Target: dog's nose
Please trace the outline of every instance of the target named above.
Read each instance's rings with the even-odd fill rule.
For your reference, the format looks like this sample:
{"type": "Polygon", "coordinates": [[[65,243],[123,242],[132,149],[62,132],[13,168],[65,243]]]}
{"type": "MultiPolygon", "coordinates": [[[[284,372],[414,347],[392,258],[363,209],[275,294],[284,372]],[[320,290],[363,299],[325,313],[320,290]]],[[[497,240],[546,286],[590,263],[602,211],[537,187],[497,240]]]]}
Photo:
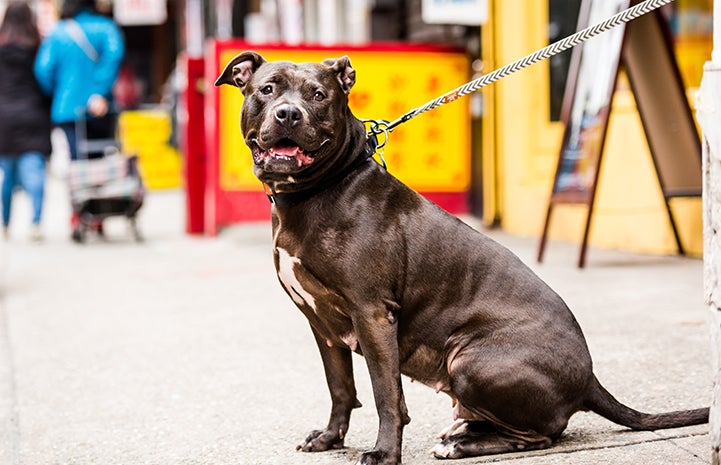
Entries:
{"type": "Polygon", "coordinates": [[[301,113],[299,109],[295,106],[291,104],[282,104],[275,109],[275,117],[278,122],[283,125],[294,126],[301,120],[301,113]]]}

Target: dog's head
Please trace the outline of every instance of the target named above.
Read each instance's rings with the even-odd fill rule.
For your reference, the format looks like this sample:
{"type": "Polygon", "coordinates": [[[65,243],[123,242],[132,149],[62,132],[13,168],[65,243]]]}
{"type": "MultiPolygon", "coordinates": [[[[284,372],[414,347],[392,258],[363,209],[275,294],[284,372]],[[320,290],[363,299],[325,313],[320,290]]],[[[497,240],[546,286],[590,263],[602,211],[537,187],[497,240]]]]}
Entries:
{"type": "Polygon", "coordinates": [[[328,59],[320,63],[267,62],[261,55],[251,51],[246,51],[236,56],[229,62],[216,82],[216,86],[227,84],[238,87],[245,97],[241,115],[241,128],[245,142],[250,147],[253,157],[255,174],[262,181],[271,183],[280,190],[294,190],[292,183],[302,183],[308,178],[318,177],[320,171],[326,171],[338,156],[356,143],[350,140],[357,137],[359,123],[348,110],[348,95],[355,82],[355,72],[347,56],[335,59],[328,59]]]}

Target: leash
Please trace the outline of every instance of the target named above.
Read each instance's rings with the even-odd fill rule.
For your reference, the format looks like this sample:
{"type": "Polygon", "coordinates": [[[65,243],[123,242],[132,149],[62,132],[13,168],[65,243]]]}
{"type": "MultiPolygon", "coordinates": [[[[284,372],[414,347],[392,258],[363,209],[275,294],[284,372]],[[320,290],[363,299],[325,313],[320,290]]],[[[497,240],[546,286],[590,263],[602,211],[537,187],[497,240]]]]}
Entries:
{"type": "Polygon", "coordinates": [[[624,24],[670,3],[675,0],[647,0],[618,13],[608,19],[593,26],[586,28],[492,72],[484,75],[429,102],[408,112],[392,122],[384,120],[362,120],[364,124],[369,124],[368,137],[383,135],[384,139],[377,144],[377,149],[382,149],[385,145],[391,132],[399,125],[425,112],[474,92],[480,88],[495,82],[515,72],[565,51],[619,25],[624,24]]]}

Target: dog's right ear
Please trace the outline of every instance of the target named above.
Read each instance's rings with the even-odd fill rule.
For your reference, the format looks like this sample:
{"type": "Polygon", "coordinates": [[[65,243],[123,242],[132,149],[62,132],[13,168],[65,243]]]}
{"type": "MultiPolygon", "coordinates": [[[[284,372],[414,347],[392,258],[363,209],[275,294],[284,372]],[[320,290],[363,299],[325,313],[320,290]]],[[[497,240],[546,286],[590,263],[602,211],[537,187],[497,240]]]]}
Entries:
{"type": "Polygon", "coordinates": [[[245,86],[253,74],[262,64],[267,62],[261,55],[253,51],[245,51],[235,56],[226,66],[222,73],[215,82],[215,86],[226,84],[232,85],[238,87],[243,92],[245,86]]]}

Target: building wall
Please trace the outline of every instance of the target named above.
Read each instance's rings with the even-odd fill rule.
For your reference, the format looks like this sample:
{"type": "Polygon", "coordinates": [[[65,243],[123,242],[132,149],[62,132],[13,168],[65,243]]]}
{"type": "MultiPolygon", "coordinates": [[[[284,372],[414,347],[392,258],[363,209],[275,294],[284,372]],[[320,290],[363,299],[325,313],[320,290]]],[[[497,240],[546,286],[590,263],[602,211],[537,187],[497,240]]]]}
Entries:
{"type": "MultiPolygon", "coordinates": [[[[547,60],[503,79],[484,90],[483,162],[484,168],[484,219],[486,223],[496,222],[511,233],[529,236],[540,236],[549,199],[564,127],[562,123],[549,121],[549,76],[547,60]]],[[[633,96],[625,77],[621,74],[614,99],[603,157],[590,235],[590,245],[656,254],[676,253],[676,244],[633,96]]],[[[511,62],[547,45],[547,2],[530,2],[523,0],[490,0],[490,23],[482,29],[484,71],[488,72],[511,62]]],[[[702,237],[701,198],[671,200],[682,240],[688,254],[698,255],[702,254],[702,237]]],[[[560,206],[554,208],[548,238],[581,243],[587,209],[583,206],[560,206]]]]}

